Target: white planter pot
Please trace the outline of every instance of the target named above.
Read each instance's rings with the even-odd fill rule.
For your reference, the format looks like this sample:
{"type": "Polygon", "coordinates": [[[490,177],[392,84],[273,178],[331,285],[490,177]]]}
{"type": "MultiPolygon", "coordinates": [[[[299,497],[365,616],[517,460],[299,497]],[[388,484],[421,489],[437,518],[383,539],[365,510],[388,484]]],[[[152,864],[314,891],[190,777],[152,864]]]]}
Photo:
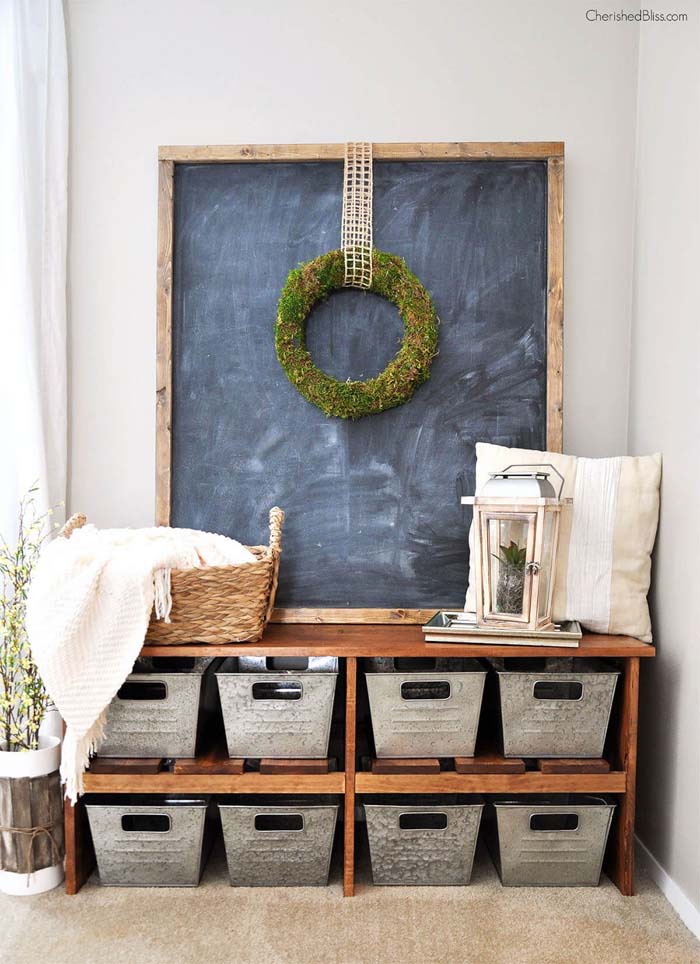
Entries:
{"type": "Polygon", "coordinates": [[[12,896],[34,896],[52,890],[60,885],[65,878],[63,863],[42,869],[28,875],[0,870],[0,892],[12,896]]]}
{"type": "MultiPolygon", "coordinates": [[[[18,778],[43,776],[55,772],[60,767],[61,742],[58,736],[39,736],[39,750],[13,752],[5,751],[0,743],[0,777],[18,778]]],[[[64,878],[63,861],[58,865],[42,869],[28,875],[4,870],[0,870],[0,892],[17,896],[29,896],[51,890],[60,884],[64,878]]]]}
{"type": "Polygon", "coordinates": [[[62,741],[63,731],[63,721],[58,710],[52,705],[47,711],[43,721],[40,726],[39,733],[40,738],[45,736],[50,737],[57,737],[62,741]]]}

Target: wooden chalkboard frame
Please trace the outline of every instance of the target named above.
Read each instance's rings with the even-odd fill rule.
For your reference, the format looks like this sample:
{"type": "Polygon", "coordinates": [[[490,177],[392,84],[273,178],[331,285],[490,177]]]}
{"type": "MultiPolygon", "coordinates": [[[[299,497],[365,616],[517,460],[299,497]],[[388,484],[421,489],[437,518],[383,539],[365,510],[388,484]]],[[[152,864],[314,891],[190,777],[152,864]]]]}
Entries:
{"type": "MultiPolygon", "coordinates": [[[[156,400],[156,525],[170,524],[171,495],[172,335],[173,218],[175,166],[179,163],[296,162],[343,161],[344,144],[299,144],[295,145],[165,146],[159,147],[158,210],[156,400]]],[[[481,160],[538,160],[547,162],[547,325],[546,437],[548,450],[561,452],[563,444],[563,242],[564,220],[564,142],[450,142],[446,143],[373,143],[373,158],[378,161],[481,160]]],[[[434,613],[435,609],[276,609],[271,619],[276,622],[315,623],[422,623],[434,613]]]]}

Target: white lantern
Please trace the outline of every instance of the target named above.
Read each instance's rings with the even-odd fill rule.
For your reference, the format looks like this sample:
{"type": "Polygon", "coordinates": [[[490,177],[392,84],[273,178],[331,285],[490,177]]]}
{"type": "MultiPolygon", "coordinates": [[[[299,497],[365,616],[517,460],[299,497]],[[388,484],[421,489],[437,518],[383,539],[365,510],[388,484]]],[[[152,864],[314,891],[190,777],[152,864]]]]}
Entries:
{"type": "Polygon", "coordinates": [[[474,538],[476,585],[476,618],[479,626],[526,630],[535,632],[552,629],[552,604],[561,507],[572,500],[561,498],[564,480],[555,467],[548,465],[510,465],[501,472],[492,474],[477,496],[461,498],[462,503],[474,505],[474,538]],[[561,481],[558,494],[550,482],[548,469],[554,472],[561,481]]]}

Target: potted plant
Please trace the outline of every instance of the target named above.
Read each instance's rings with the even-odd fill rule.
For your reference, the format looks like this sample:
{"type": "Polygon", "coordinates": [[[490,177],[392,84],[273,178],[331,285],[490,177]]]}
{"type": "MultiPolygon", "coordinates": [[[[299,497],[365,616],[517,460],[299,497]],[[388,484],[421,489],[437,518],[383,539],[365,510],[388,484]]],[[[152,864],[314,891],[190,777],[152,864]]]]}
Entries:
{"type": "Polygon", "coordinates": [[[25,622],[27,593],[48,525],[48,514],[37,515],[34,488],[21,501],[16,545],[0,539],[0,575],[2,580],[0,592],[0,891],[17,895],[36,894],[53,888],[63,880],[63,812],[59,773],[61,737],[39,732],[50,702],[31,655],[25,622]]]}
{"type": "Polygon", "coordinates": [[[496,596],[497,612],[509,614],[520,614],[523,609],[524,582],[526,558],[526,548],[511,540],[509,546],[499,545],[499,555],[495,557],[499,562],[496,596]]]}

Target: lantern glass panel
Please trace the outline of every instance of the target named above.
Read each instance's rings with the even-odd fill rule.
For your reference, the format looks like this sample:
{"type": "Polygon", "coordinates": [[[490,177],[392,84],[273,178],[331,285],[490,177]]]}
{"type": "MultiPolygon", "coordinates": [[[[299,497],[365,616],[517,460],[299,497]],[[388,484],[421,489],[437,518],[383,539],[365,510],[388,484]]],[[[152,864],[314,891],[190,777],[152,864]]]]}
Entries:
{"type": "Polygon", "coordinates": [[[522,518],[497,518],[489,517],[488,522],[488,540],[491,612],[495,614],[520,617],[524,615],[525,580],[530,521],[522,518]]]}
{"type": "Polygon", "coordinates": [[[554,549],[555,521],[556,522],[555,514],[551,512],[546,512],[544,518],[542,554],[539,575],[538,619],[542,619],[547,615],[551,592],[552,568],[554,549]]]}

